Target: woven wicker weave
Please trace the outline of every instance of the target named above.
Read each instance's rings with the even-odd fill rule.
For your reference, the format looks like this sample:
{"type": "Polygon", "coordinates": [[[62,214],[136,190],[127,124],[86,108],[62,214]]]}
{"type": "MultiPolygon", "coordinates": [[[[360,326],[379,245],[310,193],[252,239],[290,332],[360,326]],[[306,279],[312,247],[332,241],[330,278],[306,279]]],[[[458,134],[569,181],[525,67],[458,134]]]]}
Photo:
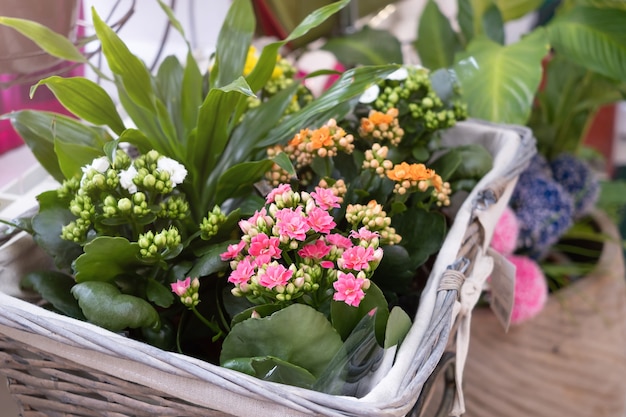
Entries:
{"type": "Polygon", "coordinates": [[[494,168],[483,178],[461,206],[434,265],[411,330],[396,354],[393,366],[365,398],[342,397],[264,381],[182,355],[164,351],[107,331],[92,325],[55,314],[13,297],[0,293],[0,353],[2,360],[0,372],[9,378],[11,393],[23,409],[23,416],[290,416],[316,415],[335,416],[387,416],[420,415],[420,409],[412,410],[424,387],[443,355],[459,312],[459,293],[465,277],[454,266],[463,265],[467,278],[481,268],[493,228],[484,225],[485,215],[478,220],[477,211],[487,211],[494,225],[508,201],[508,196],[519,174],[535,151],[534,140],[526,128],[468,121],[446,132],[442,140],[447,146],[480,143],[494,154],[494,168]]]}

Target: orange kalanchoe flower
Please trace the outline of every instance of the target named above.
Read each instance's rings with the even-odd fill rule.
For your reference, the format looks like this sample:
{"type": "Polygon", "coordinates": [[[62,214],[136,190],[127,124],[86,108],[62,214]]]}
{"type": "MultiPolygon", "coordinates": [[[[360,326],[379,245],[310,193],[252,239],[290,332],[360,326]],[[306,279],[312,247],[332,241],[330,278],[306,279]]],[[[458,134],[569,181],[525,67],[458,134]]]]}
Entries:
{"type": "Polygon", "coordinates": [[[404,134],[404,130],[399,126],[398,115],[399,113],[397,108],[391,108],[385,113],[374,110],[371,110],[367,118],[362,118],[359,130],[359,134],[365,138],[369,138],[375,141],[388,140],[392,145],[397,146],[400,142],[404,134]]]}
{"type": "Polygon", "coordinates": [[[323,126],[318,129],[313,131],[311,135],[310,141],[312,150],[319,149],[323,147],[329,147],[333,145],[333,140],[330,134],[330,130],[328,126],[323,126]]]}

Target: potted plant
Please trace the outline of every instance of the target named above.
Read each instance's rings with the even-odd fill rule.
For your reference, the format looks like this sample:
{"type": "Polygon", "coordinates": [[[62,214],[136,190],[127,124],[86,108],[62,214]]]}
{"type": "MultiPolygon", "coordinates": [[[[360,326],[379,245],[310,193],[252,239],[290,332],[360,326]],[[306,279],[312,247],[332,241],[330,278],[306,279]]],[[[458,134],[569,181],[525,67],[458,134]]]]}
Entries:
{"type": "MultiPolygon", "coordinates": [[[[62,381],[74,394],[92,386],[88,394],[73,396],[72,405],[87,413],[89,408],[149,414],[166,410],[180,414],[213,412],[248,415],[253,407],[296,416],[309,409],[329,414],[407,414],[442,353],[456,315],[454,307],[461,282],[441,280],[453,266],[477,280],[485,279],[490,266],[481,257],[489,232],[473,236],[468,254],[461,247],[478,210],[502,211],[509,194],[494,199],[483,196],[495,182],[510,188],[535,148],[526,131],[478,123],[453,127],[465,115],[452,81],[445,73],[395,65],[361,67],[344,72],[329,90],[314,99],[294,77],[294,67],[278,55],[281,45],[304,34],[346,5],[347,1],[330,4],[312,13],[285,39],[265,46],[259,54],[253,47],[254,19],[250,1],[236,0],[227,15],[208,74],[203,74],[189,51],[184,65],[168,57],[153,76],[93,10],[95,29],[131,128],[101,86],[84,78],[47,77],[32,88],[49,88],[80,121],[49,113],[25,111],[6,115],[43,165],[60,183],[60,188],[39,195],[38,214],[7,223],[32,235],[37,245],[51,255],[57,269],[29,273],[21,283],[42,295],[50,312],[1,294],[3,349],[20,359],[22,348],[69,371],[62,381]],[[455,183],[464,184],[470,196],[453,212],[445,212],[455,183]],[[33,318],[45,333],[27,331],[33,318]],[[108,387],[87,381],[110,380],[108,387]]],[[[50,53],[90,65],[68,40],[22,19],[0,18],[0,22],[30,36],[50,53]]],[[[66,411],[46,387],[50,378],[14,360],[13,384],[28,384],[41,377],[40,398],[24,405],[49,412],[66,411]]],[[[172,24],[182,35],[182,28],[169,8],[160,3],[172,24]]],[[[475,300],[462,300],[467,309],[475,300]]]]}

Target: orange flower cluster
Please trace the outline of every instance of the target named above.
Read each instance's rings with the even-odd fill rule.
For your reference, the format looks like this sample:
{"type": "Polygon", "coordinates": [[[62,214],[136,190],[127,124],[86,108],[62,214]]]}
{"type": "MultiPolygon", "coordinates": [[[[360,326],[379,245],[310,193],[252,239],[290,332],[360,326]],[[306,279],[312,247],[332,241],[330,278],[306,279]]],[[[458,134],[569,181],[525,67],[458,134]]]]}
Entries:
{"type": "Polygon", "coordinates": [[[436,199],[438,205],[442,205],[446,206],[450,204],[449,196],[451,192],[450,184],[443,181],[440,175],[436,174],[435,170],[428,168],[423,164],[419,163],[410,164],[402,162],[386,172],[387,177],[396,182],[394,189],[395,192],[401,195],[405,194],[412,189],[424,192],[430,187],[433,186],[433,195],[436,199]]]}
{"type": "Polygon", "coordinates": [[[359,130],[359,134],[365,138],[369,137],[379,142],[385,140],[389,141],[393,146],[397,146],[401,141],[405,131],[399,126],[398,115],[399,113],[397,108],[391,108],[385,113],[374,110],[371,110],[367,118],[362,118],[359,130]]]}

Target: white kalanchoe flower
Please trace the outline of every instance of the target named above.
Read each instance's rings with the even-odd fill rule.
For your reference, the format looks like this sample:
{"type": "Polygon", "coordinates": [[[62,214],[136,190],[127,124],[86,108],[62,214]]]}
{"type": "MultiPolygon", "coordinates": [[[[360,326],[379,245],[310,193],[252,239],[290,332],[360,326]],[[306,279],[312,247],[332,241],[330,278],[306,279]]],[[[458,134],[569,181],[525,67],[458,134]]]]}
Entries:
{"type": "Polygon", "coordinates": [[[378,97],[380,93],[380,88],[379,86],[375,84],[366,89],[359,99],[359,102],[364,104],[368,104],[374,102],[378,97]]]}
{"type": "Polygon", "coordinates": [[[402,67],[387,76],[386,79],[398,81],[400,81],[404,80],[408,78],[408,70],[404,67],[402,67]]]}
{"type": "Polygon", "coordinates": [[[170,173],[170,179],[174,186],[182,183],[187,175],[187,171],[185,167],[181,164],[173,159],[167,157],[161,156],[157,161],[157,171],[164,171],[170,173]]]}
{"type": "Polygon", "coordinates": [[[108,158],[103,156],[104,157],[95,158],[91,164],[86,165],[81,168],[83,175],[80,182],[81,186],[85,183],[87,174],[91,171],[94,170],[100,173],[105,173],[109,169],[110,165],[108,158]]]}
{"type": "Polygon", "coordinates": [[[135,167],[131,165],[128,169],[122,171],[118,173],[120,185],[130,193],[133,194],[137,192],[137,187],[133,180],[137,175],[138,173],[135,167]]]}

